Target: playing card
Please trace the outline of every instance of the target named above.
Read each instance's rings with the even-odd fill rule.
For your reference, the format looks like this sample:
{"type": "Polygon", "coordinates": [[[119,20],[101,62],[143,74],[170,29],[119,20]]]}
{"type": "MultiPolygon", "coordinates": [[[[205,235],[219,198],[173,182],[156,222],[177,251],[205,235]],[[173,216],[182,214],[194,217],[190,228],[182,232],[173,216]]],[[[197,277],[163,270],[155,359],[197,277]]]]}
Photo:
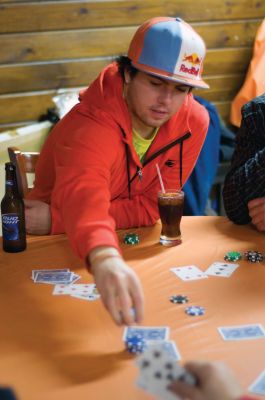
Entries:
{"type": "Polygon", "coordinates": [[[36,275],[40,272],[45,273],[52,273],[65,272],[69,272],[71,271],[67,268],[65,269],[44,269],[32,270],[32,277],[31,275],[32,280],[35,280],[36,275]]]}
{"type": "Polygon", "coordinates": [[[100,295],[98,294],[94,294],[86,293],[84,294],[80,293],[82,294],[74,293],[76,294],[71,294],[71,297],[73,297],[89,301],[93,301],[98,299],[99,297],[100,299],[100,295]]]}
{"type": "Polygon", "coordinates": [[[169,384],[174,380],[179,379],[183,380],[190,384],[194,384],[195,380],[185,369],[181,367],[167,350],[163,347],[163,343],[157,343],[149,346],[143,354],[137,358],[136,363],[139,369],[140,375],[137,382],[137,385],[159,398],[165,400],[174,400],[179,399],[176,395],[169,391],[168,388],[169,384]]]}
{"type": "Polygon", "coordinates": [[[258,377],[250,387],[248,388],[249,392],[265,396],[265,369],[258,377]]]}
{"type": "Polygon", "coordinates": [[[175,274],[181,279],[185,281],[189,281],[193,280],[202,279],[208,278],[208,276],[196,266],[192,265],[188,266],[184,266],[171,268],[170,270],[175,274]]]}
{"type": "Polygon", "coordinates": [[[73,273],[71,272],[58,272],[54,273],[50,272],[39,272],[35,275],[34,282],[37,283],[48,283],[52,284],[67,283],[71,283],[73,277],[73,273]]]}
{"type": "Polygon", "coordinates": [[[98,292],[95,284],[70,284],[68,288],[68,294],[72,295],[77,294],[85,294],[83,295],[90,294],[98,294],[98,292]]]}
{"type": "Polygon", "coordinates": [[[80,275],[73,273],[73,277],[71,283],[72,284],[80,279],[82,277],[80,275]]]}
{"type": "Polygon", "coordinates": [[[86,300],[92,301],[98,299],[100,296],[98,292],[95,284],[69,284],[71,285],[63,284],[59,284],[54,286],[53,295],[70,295],[70,296],[86,300]]]}
{"type": "Polygon", "coordinates": [[[129,334],[130,335],[139,335],[147,341],[160,341],[167,340],[169,336],[169,328],[167,327],[146,327],[130,326],[125,328],[123,336],[123,340],[126,341],[129,334]]]}
{"type": "Polygon", "coordinates": [[[162,350],[167,352],[168,354],[172,356],[173,359],[177,361],[181,359],[180,353],[174,341],[166,340],[165,341],[157,342],[152,341],[148,342],[148,348],[153,345],[159,344],[160,345],[162,350]]]}
{"type": "Polygon", "coordinates": [[[224,340],[238,340],[253,339],[264,338],[265,336],[265,332],[263,326],[260,324],[251,324],[247,325],[237,326],[219,327],[218,329],[219,333],[220,333],[224,340]]]}
{"type": "Polygon", "coordinates": [[[69,286],[71,285],[65,284],[57,284],[54,286],[53,293],[51,294],[56,295],[64,295],[68,294],[69,296],[69,286]]]}
{"type": "Polygon", "coordinates": [[[238,268],[239,264],[228,263],[222,262],[213,262],[215,263],[211,264],[205,272],[205,274],[210,275],[222,277],[230,277],[234,271],[238,268]]]}

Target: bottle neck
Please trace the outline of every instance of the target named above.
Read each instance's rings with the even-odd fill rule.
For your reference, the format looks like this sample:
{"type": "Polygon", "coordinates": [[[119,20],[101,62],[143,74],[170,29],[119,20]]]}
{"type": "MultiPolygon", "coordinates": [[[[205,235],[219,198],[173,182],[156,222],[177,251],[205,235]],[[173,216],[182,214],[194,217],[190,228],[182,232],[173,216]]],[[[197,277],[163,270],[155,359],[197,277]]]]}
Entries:
{"type": "Polygon", "coordinates": [[[17,188],[15,172],[16,171],[9,169],[6,170],[6,175],[5,186],[6,194],[11,195],[17,195],[17,188]]]}

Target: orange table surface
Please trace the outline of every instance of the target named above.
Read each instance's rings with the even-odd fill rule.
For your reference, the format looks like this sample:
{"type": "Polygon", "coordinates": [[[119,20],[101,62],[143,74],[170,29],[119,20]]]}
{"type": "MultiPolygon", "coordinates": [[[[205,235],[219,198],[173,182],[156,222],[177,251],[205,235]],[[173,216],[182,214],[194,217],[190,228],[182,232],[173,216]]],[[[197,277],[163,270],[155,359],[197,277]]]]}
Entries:
{"type": "MultiPolygon", "coordinates": [[[[1,252],[0,263],[0,385],[10,385],[15,391],[19,400],[85,400],[89,399],[102,400],[149,400],[151,396],[136,386],[138,371],[133,356],[125,351],[122,339],[124,328],[115,326],[100,300],[89,302],[68,296],[52,296],[53,285],[33,284],[31,273],[32,269],[57,268],[69,268],[83,277],[77,283],[93,282],[82,261],[73,254],[65,235],[39,237],[29,237],[27,251],[15,254],[1,252]]],[[[241,259],[239,267],[230,278],[215,277],[187,282],[181,280],[170,271],[173,266],[195,265],[204,271],[213,261],[222,261],[225,253],[232,250],[243,252],[250,250],[258,250],[265,253],[265,236],[250,226],[236,226],[223,217],[183,217],[182,222],[183,243],[179,246],[168,248],[161,246],[158,242],[161,227],[159,223],[152,227],[129,230],[140,235],[140,244],[136,246],[122,244],[124,257],[141,279],[145,295],[145,311],[144,326],[170,326],[170,339],[175,341],[184,362],[191,359],[222,360],[232,369],[245,390],[265,368],[265,339],[233,341],[224,341],[216,329],[221,326],[261,323],[265,328],[265,263],[253,264],[241,259]],[[189,305],[199,305],[205,307],[205,315],[196,317],[185,315],[185,305],[173,304],[168,300],[172,294],[183,294],[189,296],[189,305]]],[[[121,243],[125,232],[119,231],[121,243]]]]}

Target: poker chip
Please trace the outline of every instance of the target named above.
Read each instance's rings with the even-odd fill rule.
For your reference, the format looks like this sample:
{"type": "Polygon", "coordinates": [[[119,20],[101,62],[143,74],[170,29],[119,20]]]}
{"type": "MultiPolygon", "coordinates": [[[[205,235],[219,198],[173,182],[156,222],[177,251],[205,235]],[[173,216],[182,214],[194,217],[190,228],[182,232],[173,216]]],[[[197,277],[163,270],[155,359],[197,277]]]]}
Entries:
{"type": "Polygon", "coordinates": [[[132,334],[134,335],[128,335],[125,343],[127,351],[130,353],[137,354],[141,353],[146,349],[147,345],[145,340],[141,335],[137,334],[132,334]]]}
{"type": "Polygon", "coordinates": [[[236,251],[230,251],[225,254],[224,259],[227,261],[232,261],[232,262],[240,260],[242,257],[241,253],[236,251]]]}
{"type": "Polygon", "coordinates": [[[261,252],[257,251],[252,251],[252,250],[244,253],[244,256],[247,261],[254,263],[262,262],[264,258],[263,254],[261,252]]]}
{"type": "Polygon", "coordinates": [[[170,301],[175,304],[180,304],[187,303],[188,301],[188,297],[183,295],[173,295],[170,297],[170,301]]]}
{"type": "Polygon", "coordinates": [[[205,313],[205,309],[203,307],[199,306],[190,306],[185,309],[186,314],[187,314],[191,316],[199,316],[204,314],[205,313]]]}
{"type": "Polygon", "coordinates": [[[140,240],[139,241],[139,236],[137,234],[133,233],[129,233],[124,236],[124,243],[130,245],[135,245],[139,244],[140,240]]]}

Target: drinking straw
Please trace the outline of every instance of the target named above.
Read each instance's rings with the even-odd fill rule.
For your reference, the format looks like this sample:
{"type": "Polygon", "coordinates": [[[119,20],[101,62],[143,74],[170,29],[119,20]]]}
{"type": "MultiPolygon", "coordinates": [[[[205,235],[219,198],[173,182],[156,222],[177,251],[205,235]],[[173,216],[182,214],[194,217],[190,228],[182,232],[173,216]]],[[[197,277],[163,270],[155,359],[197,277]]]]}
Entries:
{"type": "Polygon", "coordinates": [[[160,169],[157,163],[156,162],[156,166],[159,179],[162,192],[165,193],[165,190],[161,174],[160,169]]]}

